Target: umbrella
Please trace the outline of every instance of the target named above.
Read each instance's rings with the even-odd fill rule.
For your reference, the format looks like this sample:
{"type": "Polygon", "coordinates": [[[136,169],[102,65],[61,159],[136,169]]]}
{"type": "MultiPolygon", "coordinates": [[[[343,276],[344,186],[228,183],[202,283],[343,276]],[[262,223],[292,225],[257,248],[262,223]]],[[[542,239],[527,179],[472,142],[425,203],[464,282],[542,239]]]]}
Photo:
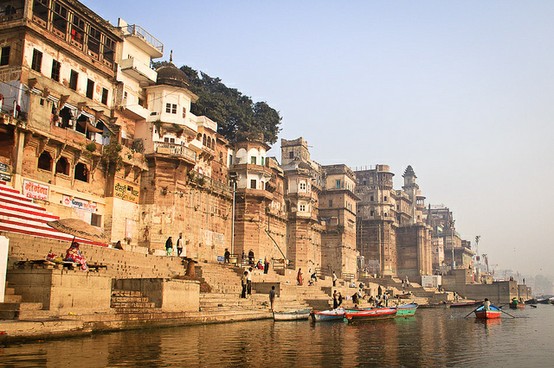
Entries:
{"type": "Polygon", "coordinates": [[[108,241],[107,237],[101,228],[95,227],[79,219],[68,218],[66,219],[61,219],[47,222],[48,225],[57,230],[64,233],[72,235],[75,237],[77,237],[89,240],[103,243],[107,243],[108,241]]]}

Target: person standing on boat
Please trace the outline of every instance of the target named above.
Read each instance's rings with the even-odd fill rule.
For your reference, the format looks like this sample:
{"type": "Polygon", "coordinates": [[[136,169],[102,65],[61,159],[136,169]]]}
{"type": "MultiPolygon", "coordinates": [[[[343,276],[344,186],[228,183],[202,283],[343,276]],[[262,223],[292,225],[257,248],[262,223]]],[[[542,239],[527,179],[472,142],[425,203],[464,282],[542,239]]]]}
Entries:
{"type": "Polygon", "coordinates": [[[276,295],[275,286],[272,286],[272,287],[269,293],[270,304],[270,308],[272,312],[276,295]]]}
{"type": "Polygon", "coordinates": [[[338,303],[337,308],[341,306],[342,304],[343,298],[340,292],[338,294],[337,300],[338,298],[338,303]]]}
{"type": "Polygon", "coordinates": [[[339,308],[338,307],[338,301],[337,292],[338,291],[334,290],[333,295],[333,309],[339,308]]]}
{"type": "Polygon", "coordinates": [[[485,298],[484,301],[483,305],[485,310],[490,310],[491,303],[490,302],[488,298],[485,298]]]}

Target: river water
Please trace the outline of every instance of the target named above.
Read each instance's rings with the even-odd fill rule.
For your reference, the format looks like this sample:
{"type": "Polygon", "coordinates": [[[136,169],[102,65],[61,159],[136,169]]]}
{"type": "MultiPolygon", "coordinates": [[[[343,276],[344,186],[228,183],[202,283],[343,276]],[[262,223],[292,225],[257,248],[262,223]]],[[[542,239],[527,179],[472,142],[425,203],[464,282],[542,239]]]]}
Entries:
{"type": "Polygon", "coordinates": [[[9,345],[0,348],[0,366],[5,367],[256,367],[439,367],[449,366],[470,367],[542,367],[554,366],[554,305],[540,305],[536,308],[528,307],[524,310],[505,310],[516,318],[503,314],[502,320],[483,322],[472,317],[464,318],[472,308],[445,309],[419,309],[414,317],[363,323],[352,325],[340,322],[314,324],[308,321],[290,322],[274,322],[270,320],[201,326],[170,328],[100,334],[87,337],[9,345]]]}

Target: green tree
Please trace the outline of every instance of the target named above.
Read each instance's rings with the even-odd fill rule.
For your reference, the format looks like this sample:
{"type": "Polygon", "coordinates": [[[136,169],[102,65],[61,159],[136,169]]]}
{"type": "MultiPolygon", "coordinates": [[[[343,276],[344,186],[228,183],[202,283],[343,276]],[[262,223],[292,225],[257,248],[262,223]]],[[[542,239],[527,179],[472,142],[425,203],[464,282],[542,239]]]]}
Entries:
{"type": "Polygon", "coordinates": [[[276,143],[280,129],[281,117],[277,111],[269,106],[266,102],[258,102],[254,103],[250,97],[244,95],[236,89],[227,87],[220,78],[212,77],[205,73],[197,71],[187,66],[182,66],[181,69],[188,77],[191,91],[198,95],[200,99],[191,107],[191,112],[199,116],[204,115],[218,123],[218,131],[232,142],[242,139],[250,139],[262,137],[263,141],[271,144],[276,143]]]}

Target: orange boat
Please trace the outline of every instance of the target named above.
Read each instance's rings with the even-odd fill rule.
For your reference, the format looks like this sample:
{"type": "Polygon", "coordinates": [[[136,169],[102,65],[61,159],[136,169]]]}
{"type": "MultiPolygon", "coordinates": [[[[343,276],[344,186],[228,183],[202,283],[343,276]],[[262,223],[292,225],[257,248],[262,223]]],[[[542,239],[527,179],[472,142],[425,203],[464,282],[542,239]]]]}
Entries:
{"type": "Polygon", "coordinates": [[[501,309],[493,305],[490,305],[489,310],[485,310],[484,306],[483,305],[479,307],[474,311],[476,318],[481,319],[496,319],[501,317],[501,309]]]}

